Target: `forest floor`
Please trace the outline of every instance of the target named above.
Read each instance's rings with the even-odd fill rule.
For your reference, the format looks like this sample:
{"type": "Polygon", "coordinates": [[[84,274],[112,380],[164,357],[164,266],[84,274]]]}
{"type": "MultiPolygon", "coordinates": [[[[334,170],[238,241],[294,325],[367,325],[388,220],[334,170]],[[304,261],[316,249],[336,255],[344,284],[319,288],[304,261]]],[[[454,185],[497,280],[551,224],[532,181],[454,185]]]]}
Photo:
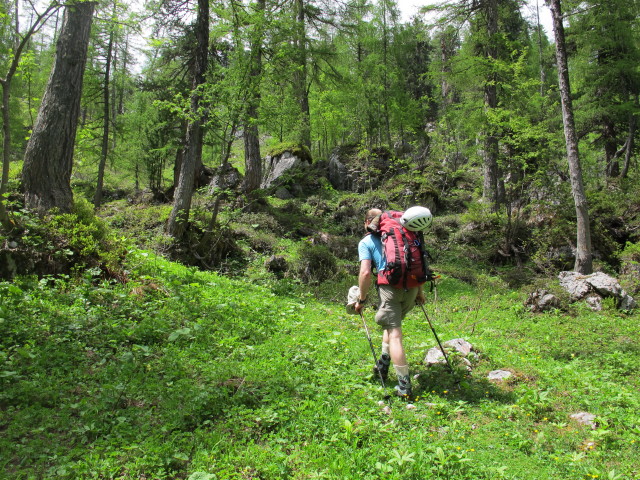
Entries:
{"type": "MultiPolygon", "coordinates": [[[[346,288],[334,286],[332,295],[323,294],[322,288],[277,279],[263,286],[185,267],[141,251],[128,255],[128,283],[102,280],[92,269],[79,276],[36,279],[31,277],[0,283],[0,479],[62,478],[165,479],[489,479],[639,479],[640,371],[638,316],[620,313],[607,301],[602,312],[593,312],[581,304],[542,314],[527,312],[522,292],[509,290],[496,278],[481,275],[473,285],[445,276],[428,298],[429,317],[442,342],[462,337],[475,347],[471,373],[461,366],[453,353],[454,373],[439,365],[428,367],[422,363],[427,351],[438,344],[421,309],[413,309],[403,331],[415,387],[414,399],[385,398],[396,382],[392,372],[385,392],[371,372],[373,360],[361,318],[345,313],[346,288]],[[583,411],[595,415],[594,425],[581,425],[570,416],[583,411]],[[489,381],[486,374],[499,368],[513,373],[504,381],[489,381]]],[[[381,339],[370,307],[364,314],[377,350],[381,339]]]]}

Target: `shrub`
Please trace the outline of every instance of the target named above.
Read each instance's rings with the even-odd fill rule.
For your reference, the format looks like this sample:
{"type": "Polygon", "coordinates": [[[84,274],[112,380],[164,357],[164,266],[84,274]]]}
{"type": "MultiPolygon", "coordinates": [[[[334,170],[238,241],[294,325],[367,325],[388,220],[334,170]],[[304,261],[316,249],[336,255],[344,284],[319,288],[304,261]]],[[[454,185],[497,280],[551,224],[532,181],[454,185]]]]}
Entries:
{"type": "Polygon", "coordinates": [[[620,280],[625,288],[632,294],[636,294],[640,293],[640,242],[638,243],[627,243],[624,249],[619,255],[621,264],[620,275],[621,273],[620,280]]]}
{"type": "Polygon", "coordinates": [[[88,268],[97,268],[106,276],[119,278],[122,274],[122,262],[128,248],[123,239],[112,234],[102,220],[95,216],[92,205],[82,198],[75,203],[72,213],[59,214],[55,212],[41,218],[26,212],[21,213],[22,232],[14,241],[5,243],[7,247],[3,253],[8,258],[13,267],[3,272],[3,277],[10,278],[15,275],[32,274],[40,276],[51,274],[67,274],[73,271],[80,272],[88,268]]]}
{"type": "Polygon", "coordinates": [[[305,244],[301,248],[299,252],[299,258],[296,264],[295,271],[298,278],[306,283],[320,283],[325,281],[337,273],[338,269],[336,259],[326,246],[305,244]]]}

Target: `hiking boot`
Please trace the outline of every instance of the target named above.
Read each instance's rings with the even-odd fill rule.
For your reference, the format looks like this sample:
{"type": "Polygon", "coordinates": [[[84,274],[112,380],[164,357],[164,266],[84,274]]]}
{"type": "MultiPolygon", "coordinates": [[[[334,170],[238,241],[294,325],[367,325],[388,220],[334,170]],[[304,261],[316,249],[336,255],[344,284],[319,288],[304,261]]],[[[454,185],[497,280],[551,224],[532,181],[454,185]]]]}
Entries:
{"type": "Polygon", "coordinates": [[[390,363],[390,355],[383,354],[377,361],[375,366],[373,368],[373,372],[376,377],[380,376],[385,383],[387,380],[390,363]]]}
{"type": "Polygon", "coordinates": [[[407,397],[411,396],[412,392],[412,388],[411,381],[409,376],[398,376],[398,384],[399,385],[395,386],[396,395],[402,397],[407,397]]]}

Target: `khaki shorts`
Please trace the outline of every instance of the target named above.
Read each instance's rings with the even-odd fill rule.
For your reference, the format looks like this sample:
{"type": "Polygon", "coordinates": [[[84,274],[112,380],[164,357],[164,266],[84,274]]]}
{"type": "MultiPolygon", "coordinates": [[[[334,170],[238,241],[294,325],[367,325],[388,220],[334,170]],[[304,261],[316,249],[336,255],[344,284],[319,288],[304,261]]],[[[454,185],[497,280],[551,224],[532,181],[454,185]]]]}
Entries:
{"type": "Polygon", "coordinates": [[[396,288],[386,285],[380,285],[379,289],[380,305],[375,317],[376,321],[383,329],[400,328],[404,317],[415,305],[415,301],[418,291],[418,287],[411,288],[407,291],[401,288],[396,288]]]}

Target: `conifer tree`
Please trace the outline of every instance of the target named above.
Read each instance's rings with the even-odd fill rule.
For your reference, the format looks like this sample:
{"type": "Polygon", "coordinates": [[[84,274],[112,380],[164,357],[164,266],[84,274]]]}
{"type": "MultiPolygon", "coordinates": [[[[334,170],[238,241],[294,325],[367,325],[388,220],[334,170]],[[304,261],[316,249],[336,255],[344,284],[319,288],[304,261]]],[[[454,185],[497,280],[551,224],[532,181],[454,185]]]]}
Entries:
{"type": "Polygon", "coordinates": [[[45,212],[55,207],[64,212],[70,211],[73,204],[73,196],[70,184],[73,162],[73,157],[86,59],[90,32],[95,3],[82,1],[67,4],[57,45],[55,62],[25,154],[22,178],[25,194],[25,206],[40,212],[45,212]]]}

